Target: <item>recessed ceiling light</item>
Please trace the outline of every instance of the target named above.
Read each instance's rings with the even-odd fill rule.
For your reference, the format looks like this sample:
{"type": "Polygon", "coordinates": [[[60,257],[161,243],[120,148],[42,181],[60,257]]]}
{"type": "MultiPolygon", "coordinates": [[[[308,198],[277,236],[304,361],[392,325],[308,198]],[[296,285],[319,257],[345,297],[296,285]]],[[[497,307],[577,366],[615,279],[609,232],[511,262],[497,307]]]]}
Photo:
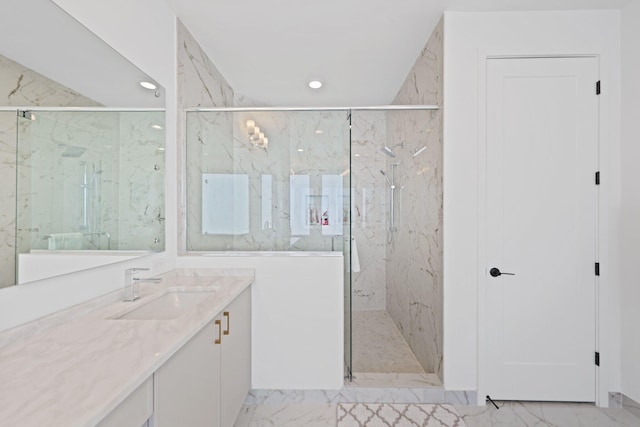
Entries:
{"type": "Polygon", "coordinates": [[[154,129],[161,130],[164,128],[161,125],[157,124],[153,124],[150,126],[154,129]]]}
{"type": "Polygon", "coordinates": [[[313,132],[316,134],[322,134],[323,132],[323,130],[319,129],[318,129],[313,132]]]}
{"type": "Polygon", "coordinates": [[[354,154],[355,157],[359,157],[361,155],[357,154],[354,154]]]}
{"type": "Polygon", "coordinates": [[[317,89],[321,88],[323,84],[319,81],[317,80],[313,80],[308,83],[309,87],[313,89],[317,89]]]}
{"type": "Polygon", "coordinates": [[[301,148],[298,148],[297,150],[298,152],[302,152],[305,150],[301,148]]]}
{"type": "Polygon", "coordinates": [[[139,83],[143,88],[151,90],[155,90],[157,87],[155,84],[149,81],[140,81],[139,83]]]}

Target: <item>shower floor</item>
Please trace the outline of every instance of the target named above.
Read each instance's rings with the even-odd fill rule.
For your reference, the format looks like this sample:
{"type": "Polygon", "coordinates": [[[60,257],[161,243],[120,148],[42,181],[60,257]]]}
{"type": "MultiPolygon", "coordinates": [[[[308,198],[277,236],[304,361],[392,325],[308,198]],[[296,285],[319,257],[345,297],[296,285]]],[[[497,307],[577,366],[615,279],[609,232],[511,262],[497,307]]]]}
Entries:
{"type": "Polygon", "coordinates": [[[441,386],[441,382],[437,375],[425,372],[399,331],[386,311],[374,311],[354,310],[352,314],[352,369],[354,378],[353,385],[386,386],[441,386]]]}

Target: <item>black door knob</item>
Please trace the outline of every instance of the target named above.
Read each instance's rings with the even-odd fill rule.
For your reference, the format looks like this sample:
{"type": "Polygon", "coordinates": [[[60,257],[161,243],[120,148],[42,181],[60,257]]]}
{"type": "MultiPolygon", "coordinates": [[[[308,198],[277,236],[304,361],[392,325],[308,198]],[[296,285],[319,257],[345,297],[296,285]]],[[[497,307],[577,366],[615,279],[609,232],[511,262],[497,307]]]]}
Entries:
{"type": "Polygon", "coordinates": [[[493,267],[495,268],[491,268],[489,272],[492,277],[497,277],[503,275],[515,275],[514,273],[510,273],[502,272],[497,268],[493,267]]]}

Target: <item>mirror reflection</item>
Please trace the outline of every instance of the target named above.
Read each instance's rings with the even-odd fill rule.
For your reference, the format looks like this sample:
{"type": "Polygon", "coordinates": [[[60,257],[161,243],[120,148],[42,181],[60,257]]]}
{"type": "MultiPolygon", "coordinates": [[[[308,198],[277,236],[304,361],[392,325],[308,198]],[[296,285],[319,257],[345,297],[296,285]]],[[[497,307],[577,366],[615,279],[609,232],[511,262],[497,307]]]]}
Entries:
{"type": "Polygon", "coordinates": [[[0,180],[4,183],[0,187],[0,288],[121,260],[164,249],[164,89],[121,56],[49,0],[34,0],[27,3],[6,2],[0,19],[0,180]],[[155,83],[155,89],[145,89],[140,85],[144,81],[155,83]]]}

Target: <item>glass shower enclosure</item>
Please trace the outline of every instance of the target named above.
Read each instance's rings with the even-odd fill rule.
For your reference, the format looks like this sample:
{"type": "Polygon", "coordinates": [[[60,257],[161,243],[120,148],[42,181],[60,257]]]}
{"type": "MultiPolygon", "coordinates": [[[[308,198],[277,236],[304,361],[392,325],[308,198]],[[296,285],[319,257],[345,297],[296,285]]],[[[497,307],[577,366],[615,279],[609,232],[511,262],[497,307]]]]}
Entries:
{"type": "Polygon", "coordinates": [[[359,345],[355,353],[377,351],[367,347],[380,344],[377,336],[379,325],[369,322],[370,343],[354,340],[353,314],[383,313],[389,326],[395,330],[418,371],[438,372],[442,359],[417,337],[424,329],[440,349],[440,327],[441,228],[442,199],[440,115],[429,106],[391,106],[387,108],[287,109],[272,108],[191,110],[187,112],[186,174],[187,251],[339,251],[344,253],[344,342],[345,378],[350,382],[354,373],[371,372],[361,362],[365,356],[354,357],[354,341],[359,345]],[[399,335],[398,328],[412,335],[404,338],[399,335]],[[422,360],[433,360],[432,366],[422,360]]]}
{"type": "Polygon", "coordinates": [[[16,164],[17,186],[17,254],[23,254],[36,251],[55,251],[162,250],[164,246],[164,111],[139,111],[67,110],[18,110],[17,127],[17,160],[16,164]]]}
{"type": "MultiPolygon", "coordinates": [[[[186,250],[193,251],[338,251],[344,252],[345,318],[350,319],[350,256],[351,232],[350,111],[343,109],[313,110],[241,109],[217,110],[187,111],[186,173],[187,225],[186,250]]],[[[350,320],[345,323],[345,375],[350,375],[350,320]]]]}

